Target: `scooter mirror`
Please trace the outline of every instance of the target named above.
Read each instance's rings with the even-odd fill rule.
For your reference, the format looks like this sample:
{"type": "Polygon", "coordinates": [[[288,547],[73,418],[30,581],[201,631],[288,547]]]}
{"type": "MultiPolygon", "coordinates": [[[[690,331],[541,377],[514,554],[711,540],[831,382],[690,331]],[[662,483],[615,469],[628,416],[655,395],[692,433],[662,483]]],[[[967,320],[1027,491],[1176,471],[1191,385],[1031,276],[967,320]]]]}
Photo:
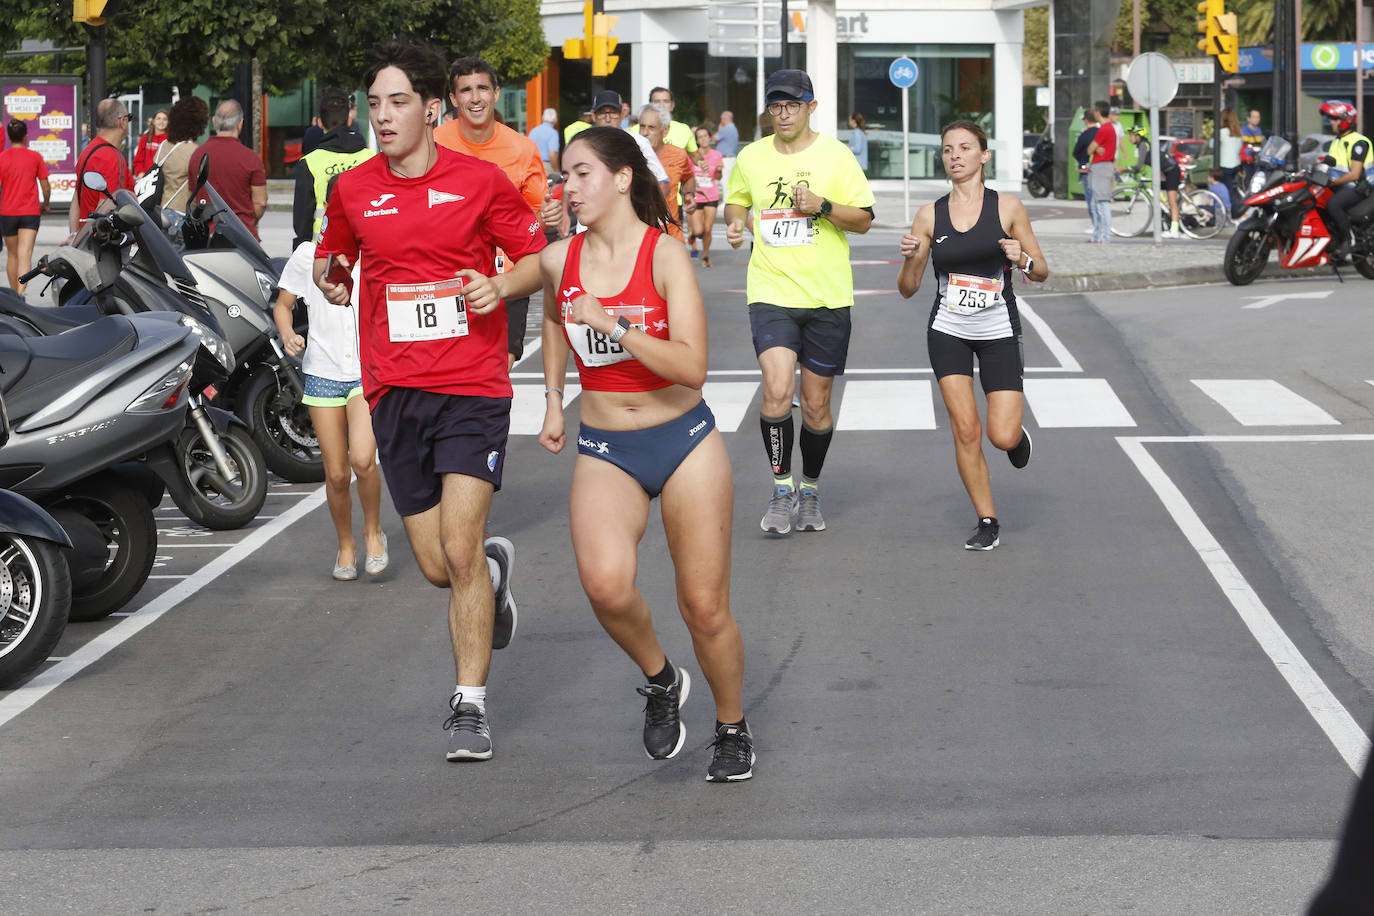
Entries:
{"type": "Polygon", "coordinates": [[[118,208],[115,215],[121,224],[126,228],[131,228],[140,226],[146,221],[146,216],[143,210],[138,206],[134,204],[125,204],[118,208]]]}
{"type": "Polygon", "coordinates": [[[105,192],[109,189],[104,177],[101,173],[94,171],[88,171],[83,173],[82,178],[83,185],[88,189],[99,192],[105,192]]]}

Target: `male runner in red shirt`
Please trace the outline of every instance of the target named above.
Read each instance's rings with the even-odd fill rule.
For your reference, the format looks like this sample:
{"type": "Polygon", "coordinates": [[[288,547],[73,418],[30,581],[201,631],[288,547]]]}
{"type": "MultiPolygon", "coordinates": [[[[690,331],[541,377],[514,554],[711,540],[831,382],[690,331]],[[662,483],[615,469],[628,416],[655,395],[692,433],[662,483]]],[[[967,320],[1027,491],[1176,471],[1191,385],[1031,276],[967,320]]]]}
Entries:
{"type": "MultiPolygon", "coordinates": [[[[436,146],[432,131],[440,116],[446,83],[444,58],[435,49],[391,38],[370,50],[365,78],[371,121],[382,154],[341,175],[331,196],[315,264],[315,280],[331,303],[348,305],[348,268],[362,258],[359,322],[362,375],[387,482],[422,572],[433,585],[450,589],[449,623],[458,681],[450,702],[448,760],[487,760],[493,754],[486,709],[486,684],[493,641],[494,597],[482,538],[492,495],[500,485],[513,395],[506,363],[507,324],[502,299],[530,295],[540,284],[536,253],[546,244],[540,224],[508,178],[494,165],[436,146]],[[490,277],[498,244],[514,262],[504,274],[490,277]]],[[[496,622],[510,630],[514,620],[496,622]]]]}

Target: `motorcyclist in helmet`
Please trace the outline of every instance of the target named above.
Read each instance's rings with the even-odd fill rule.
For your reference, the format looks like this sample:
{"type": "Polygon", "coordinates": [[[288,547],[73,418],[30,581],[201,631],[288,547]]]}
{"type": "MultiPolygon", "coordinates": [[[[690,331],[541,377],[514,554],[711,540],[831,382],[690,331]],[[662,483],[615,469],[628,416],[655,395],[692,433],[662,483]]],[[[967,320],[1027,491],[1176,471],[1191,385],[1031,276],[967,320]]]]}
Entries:
{"type": "Polygon", "coordinates": [[[1331,251],[1333,258],[1348,254],[1353,245],[1350,218],[1346,210],[1362,199],[1358,184],[1366,178],[1367,169],[1374,164],[1374,151],[1368,138],[1354,130],[1357,112],[1355,106],[1343,100],[1329,100],[1320,105],[1320,112],[1337,138],[1331,145],[1329,155],[1335,159],[1335,165],[1331,167],[1330,174],[1336,176],[1329,185],[1333,193],[1327,204],[1327,211],[1336,228],[1335,238],[1331,251]]]}

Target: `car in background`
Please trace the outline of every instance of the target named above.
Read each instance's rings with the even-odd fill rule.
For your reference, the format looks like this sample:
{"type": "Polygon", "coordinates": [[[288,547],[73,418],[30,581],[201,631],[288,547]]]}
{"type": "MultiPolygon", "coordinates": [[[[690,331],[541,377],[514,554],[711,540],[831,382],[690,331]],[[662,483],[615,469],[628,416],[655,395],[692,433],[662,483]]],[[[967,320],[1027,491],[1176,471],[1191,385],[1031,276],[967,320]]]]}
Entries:
{"type": "Polygon", "coordinates": [[[1303,136],[1298,149],[1298,161],[1300,169],[1307,170],[1322,158],[1329,154],[1330,147],[1335,138],[1332,134],[1308,134],[1303,136]]]}

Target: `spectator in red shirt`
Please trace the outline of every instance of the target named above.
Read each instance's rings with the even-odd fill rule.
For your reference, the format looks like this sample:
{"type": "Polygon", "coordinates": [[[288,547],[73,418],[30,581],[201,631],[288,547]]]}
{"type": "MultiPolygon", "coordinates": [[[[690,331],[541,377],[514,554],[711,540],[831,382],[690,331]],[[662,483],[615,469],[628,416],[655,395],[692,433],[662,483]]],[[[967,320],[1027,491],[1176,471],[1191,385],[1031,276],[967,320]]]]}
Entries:
{"type": "Polygon", "coordinates": [[[7,126],[7,133],[11,146],[0,154],[0,229],[7,251],[7,272],[10,287],[22,295],[25,285],[18,282],[18,277],[29,270],[41,213],[49,212],[51,192],[48,168],[41,155],[26,147],[28,128],[22,120],[11,119],[7,126]],[[40,184],[43,194],[41,210],[37,191],[40,184]]]}
{"type": "Polygon", "coordinates": [[[158,150],[167,137],[169,114],[167,110],[159,109],[150,120],[149,130],[141,136],[133,163],[133,170],[136,177],[140,177],[153,167],[158,150]]]}
{"type": "MultiPolygon", "coordinates": [[[[192,153],[188,167],[189,175],[197,175],[202,157],[210,156],[209,182],[254,236],[258,237],[257,222],[266,210],[267,194],[265,170],[261,159],[238,139],[243,123],[243,110],[238,102],[231,99],[219,103],[212,120],[214,134],[192,153]]],[[[201,200],[209,200],[203,194],[201,200]]]]}
{"type": "Polygon", "coordinates": [[[96,106],[96,135],[84,148],[79,156],[76,176],[78,186],[69,211],[69,229],[73,234],[104,198],[102,193],[85,188],[81,177],[88,172],[98,172],[104,177],[108,191],[112,193],[119,189],[133,190],[133,176],[121,152],[128,135],[131,116],[123,102],[116,99],[104,99],[96,106]]]}
{"type": "Polygon", "coordinates": [[[1093,197],[1092,206],[1096,214],[1093,241],[1103,243],[1110,242],[1111,202],[1115,181],[1115,163],[1117,148],[1117,137],[1115,129],[1109,118],[1109,106],[1104,102],[1096,102],[1095,107],[1099,126],[1092,142],[1088,148],[1090,163],[1087,177],[1093,197]]]}

